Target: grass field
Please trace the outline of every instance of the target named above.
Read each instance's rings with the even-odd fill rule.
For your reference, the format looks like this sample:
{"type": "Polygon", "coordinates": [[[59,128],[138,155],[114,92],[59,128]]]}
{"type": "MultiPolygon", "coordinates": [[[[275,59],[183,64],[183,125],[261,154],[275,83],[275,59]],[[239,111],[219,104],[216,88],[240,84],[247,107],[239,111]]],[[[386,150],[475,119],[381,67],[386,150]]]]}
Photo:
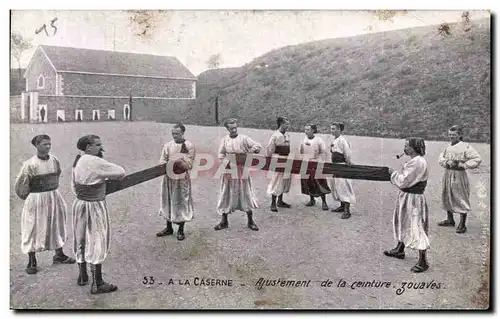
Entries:
{"type": "MultiPolygon", "coordinates": [[[[352,206],[352,219],[341,220],[339,214],[322,211],[320,204],[312,208],[305,207],[306,196],[300,194],[299,180],[295,180],[286,199],[293,207],[273,214],[269,209],[270,200],[266,193],[267,175],[259,172],[252,176],[260,207],[254,214],[261,231],[254,232],[245,227],[246,218],[242,212],[230,216],[230,229],[216,232],[212,227],[220,220],[215,211],[219,182],[206,174],[193,181],[195,219],[186,226],[186,240],[180,243],[173,237],[159,239],[154,234],[164,227],[164,222],[158,215],[160,178],[150,181],[109,196],[107,200],[110,210],[112,233],[111,252],[103,267],[104,279],[118,285],[119,292],[96,296],[90,294],[89,287],[76,286],[77,265],[51,265],[51,252],[38,254],[39,273],[31,276],[25,273],[27,257],[20,252],[20,216],[23,202],[13,192],[14,179],[23,161],[35,153],[30,141],[35,134],[46,133],[52,137],[52,153],[62,161],[63,171],[60,190],[68,205],[68,241],[65,250],[72,254],[71,204],[74,198],[70,191],[70,168],[77,151],[76,142],[81,135],[92,133],[100,135],[104,145],[106,158],[124,167],[128,174],[157,164],[163,144],[171,139],[170,124],[139,122],[135,123],[73,123],[38,125],[12,124],[11,129],[11,202],[10,223],[11,235],[10,282],[11,308],[63,308],[80,309],[115,308],[170,309],[192,308],[201,309],[227,308],[248,309],[272,308],[375,309],[457,309],[484,308],[488,306],[488,268],[490,221],[490,144],[473,144],[484,159],[480,169],[470,172],[472,212],[468,220],[468,232],[460,236],[451,228],[443,229],[435,226],[445,215],[440,206],[440,196],[442,171],[436,160],[446,142],[431,142],[427,144],[428,160],[431,174],[426,194],[431,209],[430,230],[429,272],[414,275],[409,269],[417,262],[417,253],[408,251],[406,260],[394,260],[383,256],[382,251],[395,245],[391,224],[393,205],[398,189],[386,182],[354,181],[358,202],[352,206]],[[312,280],[308,288],[267,287],[259,290],[254,285],[261,276],[267,279],[312,280]],[[196,277],[233,279],[235,287],[194,287],[192,279],[196,277]],[[405,282],[420,283],[441,283],[441,289],[407,289],[401,296],[395,292],[405,282]],[[352,281],[391,281],[391,288],[349,288],[352,281]],[[166,285],[170,279],[190,279],[191,286],[166,285]],[[320,287],[321,281],[329,279],[334,283],[328,288],[320,287]],[[156,279],[153,285],[142,284],[145,276],[156,279]],[[341,278],[347,282],[346,288],[336,286],[341,278]]],[[[405,161],[393,158],[403,149],[403,140],[348,136],[354,150],[356,164],[389,166],[398,169],[405,161]]],[[[220,139],[226,133],[223,127],[187,126],[186,138],[195,143],[198,152],[215,153],[220,139]]],[[[252,129],[239,130],[265,145],[272,131],[252,129]]],[[[303,134],[293,133],[292,147],[297,148],[303,134]]],[[[328,197],[330,208],[338,205],[328,197]]]]}

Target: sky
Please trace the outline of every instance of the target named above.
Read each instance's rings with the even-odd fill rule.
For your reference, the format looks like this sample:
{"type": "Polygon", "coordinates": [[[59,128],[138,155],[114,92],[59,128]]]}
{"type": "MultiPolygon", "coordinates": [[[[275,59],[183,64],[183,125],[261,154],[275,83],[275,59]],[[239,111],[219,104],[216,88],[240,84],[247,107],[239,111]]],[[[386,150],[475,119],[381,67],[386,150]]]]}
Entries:
{"type": "MultiPolygon", "coordinates": [[[[42,45],[70,46],[75,47],[175,56],[196,76],[207,69],[207,61],[212,54],[221,54],[221,67],[238,67],[269,51],[280,47],[318,40],[358,35],[367,33],[461,21],[462,11],[410,11],[405,14],[398,14],[391,20],[381,20],[371,11],[320,10],[312,11],[208,11],[149,11],[149,26],[146,30],[142,13],[135,16],[129,11],[113,11],[13,10],[11,21],[11,30],[19,32],[33,44],[33,48],[23,54],[20,67],[26,67],[37,46],[42,45]],[[50,23],[54,16],[58,19],[55,23],[57,30],[54,36],[50,23]],[[43,31],[38,34],[34,31],[46,23],[48,35],[43,31]],[[145,31],[145,35],[138,36],[145,31]]],[[[489,18],[489,11],[471,11],[471,19],[489,18]]]]}

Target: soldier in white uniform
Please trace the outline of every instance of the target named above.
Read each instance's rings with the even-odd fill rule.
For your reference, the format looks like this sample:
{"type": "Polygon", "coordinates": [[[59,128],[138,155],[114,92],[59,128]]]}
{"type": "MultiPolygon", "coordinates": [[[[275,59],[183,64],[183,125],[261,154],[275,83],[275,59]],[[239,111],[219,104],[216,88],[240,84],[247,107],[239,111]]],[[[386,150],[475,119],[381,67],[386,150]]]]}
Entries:
{"type": "Polygon", "coordinates": [[[158,213],[166,219],[166,228],[157,234],[158,237],[170,235],[174,233],[172,223],[176,223],[178,227],[177,239],[181,241],[185,239],[184,228],[185,223],[191,221],[194,217],[194,211],[191,182],[189,171],[192,169],[195,158],[195,148],[193,143],[184,139],[185,126],[181,124],[176,124],[172,129],[172,134],[173,140],[164,145],[160,159],[160,164],[164,164],[173,161],[173,166],[167,165],[167,173],[163,178],[161,189],[161,206],[158,213]],[[168,171],[172,166],[172,172],[168,171]]]}
{"type": "Polygon", "coordinates": [[[425,141],[421,138],[412,137],[405,141],[405,154],[412,158],[406,163],[405,163],[401,172],[390,169],[391,177],[391,183],[400,189],[396,202],[393,217],[393,225],[394,237],[398,243],[396,248],[383,252],[387,256],[401,259],[405,259],[405,247],[419,251],[419,259],[417,264],[411,268],[411,271],[417,273],[426,271],[429,267],[426,257],[427,250],[430,246],[428,235],[429,213],[429,209],[424,192],[426,187],[429,174],[427,162],[425,158],[425,141]]]}
{"type": "Polygon", "coordinates": [[[67,206],[58,189],[61,172],[61,166],[59,161],[56,157],[49,153],[51,148],[51,138],[47,135],[37,135],[32,140],[31,144],[37,148],[37,154],[24,162],[15,182],[15,192],[21,199],[25,200],[22,212],[21,223],[21,231],[22,237],[21,248],[23,253],[28,255],[28,264],[26,270],[27,274],[37,274],[37,267],[36,252],[49,251],[55,251],[53,263],[74,264],[75,260],[65,255],[63,251],[63,247],[67,239],[66,225],[67,211],[67,206]]]}
{"type": "MultiPolygon", "coordinates": [[[[285,117],[278,117],[277,122],[278,129],[272,134],[267,147],[267,156],[269,157],[273,156],[286,157],[290,154],[290,135],[288,131],[290,123],[289,119],[285,117]]],[[[272,197],[271,206],[271,211],[276,212],[278,211],[277,207],[286,208],[290,208],[291,206],[283,201],[283,194],[288,193],[291,185],[291,177],[289,172],[284,172],[274,171],[266,192],[272,197]]]]}
{"type": "MultiPolygon", "coordinates": [[[[253,190],[251,177],[244,174],[244,167],[238,165],[237,170],[237,176],[233,177],[231,173],[226,172],[221,175],[220,186],[220,192],[217,207],[217,211],[222,217],[221,222],[214,227],[215,230],[229,228],[228,215],[237,210],[246,212],[248,221],[247,225],[251,230],[258,231],[259,229],[253,219],[253,210],[259,207],[253,190]]],[[[227,156],[231,154],[243,154],[260,153],[262,146],[254,141],[248,136],[238,133],[237,128],[237,119],[228,119],[224,124],[229,133],[222,139],[219,149],[219,160],[223,160],[227,156]]]]}
{"type": "Polygon", "coordinates": [[[439,156],[439,163],[445,170],[442,182],[442,203],[444,208],[447,212],[447,219],[437,224],[440,226],[455,226],[453,214],[460,214],[460,222],[456,230],[459,234],[467,232],[466,223],[467,214],[471,211],[470,198],[470,182],[466,170],[478,168],[482,160],[479,154],[470,144],[463,142],[463,132],[461,128],[457,126],[452,126],[449,130],[448,135],[452,143],[444,149],[439,156]]]}
{"type": "Polygon", "coordinates": [[[79,275],[76,283],[81,286],[88,284],[88,279],[86,263],[90,263],[93,280],[91,287],[91,294],[106,293],[116,291],[118,286],[104,282],[102,276],[102,264],[105,260],[110,250],[110,239],[111,235],[108,210],[106,202],[106,180],[122,180],[125,176],[125,169],[102,158],[104,150],[99,136],[93,135],[88,135],[78,139],[77,148],[86,154],[77,156],[73,165],[73,171],[72,188],[77,197],[73,203],[73,217],[74,247],[79,267],[79,275]]]}
{"type": "MultiPolygon", "coordinates": [[[[331,210],[334,212],[343,212],[341,218],[346,219],[351,217],[350,206],[351,204],[356,203],[356,199],[351,179],[337,178],[333,177],[331,180],[332,197],[335,201],[339,201],[341,203],[339,207],[331,210]]],[[[330,145],[332,163],[353,165],[351,147],[349,143],[342,134],[344,130],[344,124],[339,122],[331,124],[331,133],[334,138],[330,145]]]]}
{"type": "MultiPolygon", "coordinates": [[[[300,146],[299,152],[304,158],[304,160],[315,161],[324,161],[326,154],[326,147],[324,142],[320,137],[315,135],[318,131],[316,125],[305,125],[305,137],[300,146]]],[[[315,198],[319,196],[322,200],[322,210],[329,210],[325,196],[331,192],[326,178],[316,178],[315,174],[311,173],[307,178],[301,178],[301,193],[307,195],[311,198],[305,205],[309,207],[315,205],[315,198]]]]}

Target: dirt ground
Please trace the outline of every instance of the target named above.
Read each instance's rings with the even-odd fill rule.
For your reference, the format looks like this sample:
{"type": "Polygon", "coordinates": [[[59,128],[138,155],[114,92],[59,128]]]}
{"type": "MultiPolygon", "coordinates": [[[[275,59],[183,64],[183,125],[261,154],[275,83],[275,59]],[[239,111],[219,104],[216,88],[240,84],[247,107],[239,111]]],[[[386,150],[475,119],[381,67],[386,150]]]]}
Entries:
{"type": "MultiPolygon", "coordinates": [[[[447,142],[427,142],[427,157],[431,173],[426,193],[430,208],[430,232],[431,248],[427,256],[431,267],[426,273],[414,274],[409,270],[417,262],[418,252],[408,251],[406,259],[398,260],[385,257],[382,252],[395,246],[391,223],[397,189],[388,182],[354,181],[357,203],[352,205],[352,219],[340,220],[340,214],[322,210],[319,204],[311,208],[303,206],[308,197],[300,194],[299,180],[294,180],[291,191],[284,199],[293,206],[273,214],[269,209],[270,199],[266,193],[268,174],[261,171],[252,175],[254,188],[260,207],[253,213],[261,231],[255,232],[247,228],[245,213],[237,212],[229,216],[230,228],[222,231],[212,230],[219,219],[215,209],[220,183],[208,174],[202,175],[192,182],[196,218],[185,227],[186,241],[180,242],[173,236],[158,238],[154,234],[164,227],[164,221],[158,215],[160,178],[136,186],[111,195],[107,199],[111,218],[112,238],[111,251],[103,266],[104,279],[117,285],[120,289],[112,294],[91,295],[89,286],[76,286],[77,265],[52,265],[52,252],[44,252],[37,255],[40,271],[35,275],[26,275],[27,256],[20,251],[20,219],[23,202],[13,192],[14,181],[23,161],[36,153],[29,140],[36,134],[47,133],[52,137],[52,153],[62,161],[63,171],[60,190],[68,205],[68,241],[64,249],[72,254],[72,216],[71,207],[74,197],[70,190],[70,168],[77,151],[76,142],[81,135],[92,133],[100,135],[104,144],[106,158],[122,166],[130,173],[156,165],[158,161],[163,144],[171,139],[169,124],[151,123],[118,123],[73,123],[38,125],[13,124],[11,128],[10,305],[13,309],[282,309],[482,309],[488,308],[489,288],[490,189],[490,144],[473,144],[484,159],[480,169],[470,172],[472,211],[468,219],[468,233],[459,235],[453,228],[441,228],[435,224],[446,216],[440,205],[442,171],[436,159],[447,142]],[[281,279],[307,281],[309,287],[256,287],[260,278],[275,280],[281,279]],[[199,286],[197,278],[232,280],[232,287],[199,286]],[[387,287],[358,287],[358,282],[390,282],[387,287]]],[[[398,169],[405,161],[394,157],[402,151],[404,140],[347,136],[354,150],[356,164],[387,166],[398,169]]],[[[225,128],[187,126],[186,138],[194,142],[198,152],[215,153],[225,128]]],[[[240,133],[247,134],[265,146],[272,131],[240,129],[240,133]]],[[[297,148],[304,134],[292,133],[292,147],[297,148]]],[[[329,207],[338,206],[328,195],[329,207]]],[[[329,135],[319,134],[326,140],[329,135]]]]}

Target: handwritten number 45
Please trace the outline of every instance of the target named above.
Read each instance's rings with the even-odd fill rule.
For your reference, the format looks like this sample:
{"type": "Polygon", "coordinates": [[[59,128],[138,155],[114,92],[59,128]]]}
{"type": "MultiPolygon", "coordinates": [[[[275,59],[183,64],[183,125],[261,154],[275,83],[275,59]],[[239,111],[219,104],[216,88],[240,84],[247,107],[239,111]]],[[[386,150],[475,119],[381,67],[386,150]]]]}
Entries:
{"type": "Polygon", "coordinates": [[[35,30],[35,34],[39,34],[42,30],[45,31],[46,35],[52,37],[50,36],[55,36],[55,35],[57,32],[57,27],[53,24],[59,19],[56,17],[50,21],[50,25],[54,30],[52,35],[49,35],[46,24],[44,24],[39,28],[35,30]]]}
{"type": "Polygon", "coordinates": [[[144,276],[144,278],[142,282],[142,283],[146,285],[150,285],[154,284],[155,280],[154,281],[154,277],[150,276],[144,276]]]}

